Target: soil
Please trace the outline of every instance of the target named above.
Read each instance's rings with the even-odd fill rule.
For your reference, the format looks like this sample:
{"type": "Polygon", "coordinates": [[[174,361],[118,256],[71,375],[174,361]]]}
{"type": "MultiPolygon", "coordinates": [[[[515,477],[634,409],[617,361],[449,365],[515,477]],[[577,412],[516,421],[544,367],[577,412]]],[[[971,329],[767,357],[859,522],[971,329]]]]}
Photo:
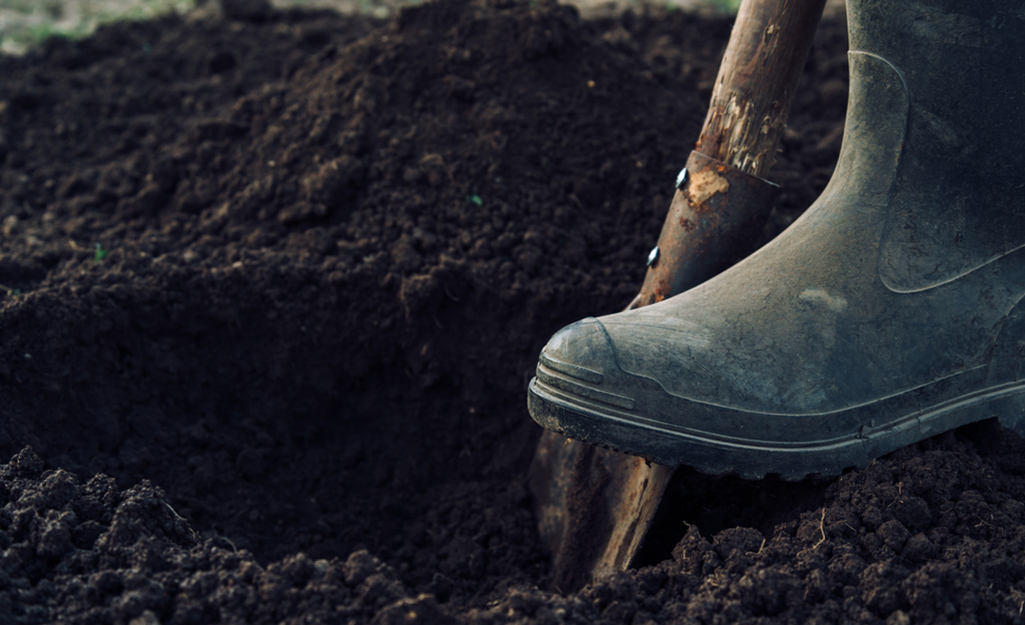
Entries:
{"type": "MultiPolygon", "coordinates": [[[[1025,598],[1025,446],[990,422],[943,435],[831,480],[749,482],[679,470],[639,567],[568,594],[549,587],[549,568],[532,520],[525,475],[539,432],[525,412],[525,387],[546,338],[566,322],[621,308],[634,294],[673,191],[673,181],[699,131],[730,24],[725,20],[648,8],[590,21],[546,0],[454,0],[406,9],[388,23],[327,12],[264,10],[106,26],[84,41],[51,40],[23,57],[0,57],[0,452],[9,461],[0,471],[0,622],[105,624],[304,623],[996,623],[1020,621],[1025,598]]],[[[846,97],[845,24],[834,16],[821,26],[772,179],[784,186],[764,241],[789,224],[826,184],[838,152],[846,97]]]]}

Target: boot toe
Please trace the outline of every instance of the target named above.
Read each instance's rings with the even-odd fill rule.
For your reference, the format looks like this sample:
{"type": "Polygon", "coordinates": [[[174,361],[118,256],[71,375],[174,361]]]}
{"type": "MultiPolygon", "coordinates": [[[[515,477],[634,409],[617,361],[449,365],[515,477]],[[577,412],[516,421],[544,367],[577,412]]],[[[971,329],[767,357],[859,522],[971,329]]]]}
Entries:
{"type": "Polygon", "coordinates": [[[593,316],[566,326],[553,335],[542,351],[540,358],[540,365],[566,376],[591,384],[600,384],[609,370],[618,369],[608,333],[603,324],[593,316]]]}
{"type": "MultiPolygon", "coordinates": [[[[549,403],[575,406],[577,410],[605,415],[634,408],[634,400],[617,392],[610,392],[609,383],[620,371],[610,337],[604,325],[598,320],[592,317],[574,323],[557,332],[543,349],[537,367],[537,377],[531,382],[531,394],[542,397],[549,403]]],[[[558,412],[543,410],[533,411],[535,419],[544,426],[559,431],[564,429],[558,412]]]]}

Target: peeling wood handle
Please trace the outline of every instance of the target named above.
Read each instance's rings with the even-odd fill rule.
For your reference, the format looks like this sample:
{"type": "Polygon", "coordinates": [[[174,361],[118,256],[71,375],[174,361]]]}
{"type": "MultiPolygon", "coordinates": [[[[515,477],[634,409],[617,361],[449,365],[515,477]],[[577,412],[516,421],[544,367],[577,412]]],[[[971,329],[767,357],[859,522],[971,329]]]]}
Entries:
{"type": "Polygon", "coordinates": [[[704,282],[751,253],[771,211],[778,187],[761,177],[771,165],[815,31],[823,11],[826,0],[745,0],[742,4],[723,59],[702,133],[686,164],[687,175],[675,195],[641,289],[630,309],[662,301],[704,282]]]}
{"type": "Polygon", "coordinates": [[[754,176],[760,176],[771,167],[776,147],[783,132],[790,106],[817,27],[822,15],[826,0],[745,0],[740,7],[716,81],[709,110],[695,150],[754,176]]]}
{"type": "MultiPolygon", "coordinates": [[[[692,174],[677,192],[658,243],[663,254],[656,253],[640,294],[631,306],[645,305],[671,296],[712,276],[739,253],[748,252],[754,243],[744,213],[761,229],[770,206],[771,185],[759,176],[768,169],[817,24],[826,0],[744,0],[717,80],[708,117],[698,147],[687,162],[692,174]]],[[[568,439],[546,430],[530,468],[530,486],[542,539],[553,554],[552,580],[556,588],[568,593],[603,575],[629,566],[639,549],[674,469],[568,439]]]]}

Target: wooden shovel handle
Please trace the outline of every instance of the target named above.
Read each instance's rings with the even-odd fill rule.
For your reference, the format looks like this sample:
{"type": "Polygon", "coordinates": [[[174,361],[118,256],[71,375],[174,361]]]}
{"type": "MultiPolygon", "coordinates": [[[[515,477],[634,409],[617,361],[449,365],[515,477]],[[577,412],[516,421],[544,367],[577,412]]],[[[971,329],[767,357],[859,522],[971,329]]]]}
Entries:
{"type": "MultiPolygon", "coordinates": [[[[542,538],[553,554],[552,583],[557,588],[567,593],[607,573],[628,567],[638,551],[674,469],[647,462],[639,458],[567,440],[552,432],[544,433],[530,470],[530,485],[542,538]]],[[[716,83],[709,113],[695,151],[722,162],[711,166],[733,167],[757,177],[769,168],[817,24],[826,0],[743,0],[716,83]]],[[[736,242],[718,239],[719,227],[690,232],[707,245],[670,249],[683,244],[674,228],[683,223],[676,210],[689,210],[690,186],[678,191],[659,245],[668,253],[651,268],[635,305],[658,301],[710,276],[693,270],[686,259],[711,255],[716,246],[729,247],[736,242]],[[680,256],[680,264],[670,263],[671,256],[680,256]]],[[[734,193],[730,197],[746,205],[751,195],[734,193]]],[[[734,177],[725,178],[729,184],[736,185],[734,177]]]]}
{"type": "Polygon", "coordinates": [[[638,307],[668,299],[709,279],[753,252],[774,203],[777,187],[762,177],[771,165],[826,0],[745,0],[742,4],[721,65],[703,130],[687,163],[687,177],[681,179],[649,265],[642,288],[630,307],[638,307]]]}
{"type": "Polygon", "coordinates": [[[755,176],[762,176],[773,164],[776,147],[783,132],[790,107],[817,27],[827,0],[745,0],[740,7],[716,81],[708,114],[694,150],[755,176]]]}

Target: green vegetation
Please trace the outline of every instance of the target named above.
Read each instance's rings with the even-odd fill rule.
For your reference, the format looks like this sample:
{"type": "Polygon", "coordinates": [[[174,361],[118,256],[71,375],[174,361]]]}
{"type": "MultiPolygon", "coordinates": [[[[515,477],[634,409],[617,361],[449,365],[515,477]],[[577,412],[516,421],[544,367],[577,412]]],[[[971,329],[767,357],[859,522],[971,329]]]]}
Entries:
{"type": "MultiPolygon", "coordinates": [[[[77,39],[89,36],[99,24],[117,20],[143,20],[171,12],[183,13],[205,3],[212,4],[217,0],[0,0],[0,52],[20,54],[31,46],[53,36],[77,39]]],[[[271,0],[277,6],[321,7],[338,9],[344,13],[358,13],[384,18],[399,7],[418,3],[425,0],[271,0]]],[[[719,13],[735,14],[742,0],[625,0],[626,4],[648,2],[664,2],[668,10],[710,9],[719,13]]],[[[607,0],[560,0],[584,6],[601,4],[607,0]]]]}
{"type": "Polygon", "coordinates": [[[739,9],[742,0],[709,0],[709,4],[714,6],[724,13],[735,14],[739,9]]]}
{"type": "Polygon", "coordinates": [[[731,15],[735,15],[739,9],[742,0],[666,0],[665,8],[670,11],[689,9],[693,10],[706,11],[710,10],[716,13],[731,15]]]}
{"type": "Polygon", "coordinates": [[[20,53],[30,46],[52,36],[57,36],[75,39],[82,38],[93,32],[98,25],[115,20],[141,20],[172,12],[185,12],[195,6],[195,0],[0,0],[0,51],[10,53],[20,53]]]}

